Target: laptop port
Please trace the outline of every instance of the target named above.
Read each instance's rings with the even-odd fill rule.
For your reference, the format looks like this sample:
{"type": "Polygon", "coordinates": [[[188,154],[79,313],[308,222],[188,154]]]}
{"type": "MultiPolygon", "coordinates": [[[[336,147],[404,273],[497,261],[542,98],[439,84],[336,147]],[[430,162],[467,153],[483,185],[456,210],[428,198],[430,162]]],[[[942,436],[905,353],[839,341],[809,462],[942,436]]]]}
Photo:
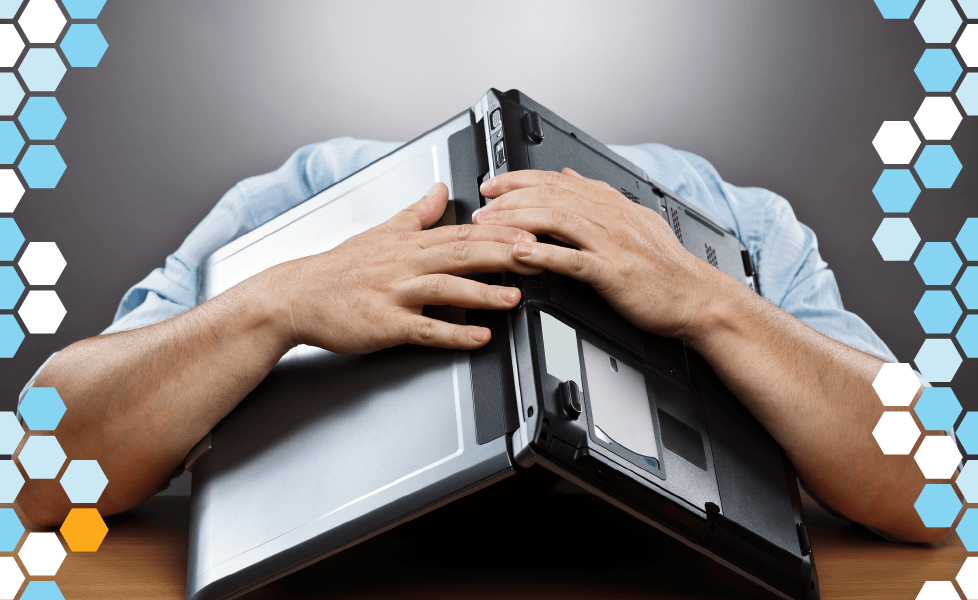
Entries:
{"type": "Polygon", "coordinates": [[[490,117],[490,122],[491,130],[497,129],[501,124],[501,112],[499,108],[497,108],[491,112],[490,117]]]}
{"type": "Polygon", "coordinates": [[[494,155],[495,169],[501,167],[506,161],[506,156],[504,144],[504,139],[501,138],[494,146],[494,155]]]}

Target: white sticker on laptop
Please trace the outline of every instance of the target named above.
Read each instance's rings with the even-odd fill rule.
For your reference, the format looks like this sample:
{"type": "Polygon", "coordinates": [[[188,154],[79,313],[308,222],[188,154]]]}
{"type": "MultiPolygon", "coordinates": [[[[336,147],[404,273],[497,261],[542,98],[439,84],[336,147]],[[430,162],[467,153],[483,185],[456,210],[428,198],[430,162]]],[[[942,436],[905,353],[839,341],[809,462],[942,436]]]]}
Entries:
{"type": "Polygon", "coordinates": [[[547,313],[541,312],[541,316],[545,361],[547,372],[561,381],[575,381],[579,387],[583,388],[578,350],[576,330],[560,321],[547,313]]]}

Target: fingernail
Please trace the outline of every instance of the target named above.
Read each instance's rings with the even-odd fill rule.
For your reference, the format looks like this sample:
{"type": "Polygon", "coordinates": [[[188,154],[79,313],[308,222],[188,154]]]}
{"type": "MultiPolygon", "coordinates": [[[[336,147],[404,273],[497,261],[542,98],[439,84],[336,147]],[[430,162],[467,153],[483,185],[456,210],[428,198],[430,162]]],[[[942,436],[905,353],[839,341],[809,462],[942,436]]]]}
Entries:
{"type": "Polygon", "coordinates": [[[536,241],[535,235],[528,233],[521,233],[517,241],[518,242],[526,242],[531,243],[536,241]]]}
{"type": "Polygon", "coordinates": [[[471,339],[475,341],[480,343],[484,342],[489,338],[490,332],[486,329],[479,329],[474,331],[470,335],[471,339]]]}
{"type": "Polygon", "coordinates": [[[480,185],[480,190],[485,196],[485,192],[490,191],[494,185],[494,179],[489,179],[491,180],[486,181],[480,185]]]}
{"type": "Polygon", "coordinates": [[[478,212],[478,222],[482,222],[484,221],[491,220],[495,216],[496,212],[491,210],[479,209],[481,210],[476,212],[478,212]]]}
{"type": "Polygon", "coordinates": [[[428,191],[425,195],[428,196],[432,195],[436,190],[437,189],[439,184],[436,182],[428,191]]]}
{"type": "Polygon", "coordinates": [[[532,248],[529,244],[516,244],[516,253],[518,257],[525,257],[529,256],[532,252],[532,248]]]}
{"type": "Polygon", "coordinates": [[[472,212],[471,219],[474,224],[476,221],[476,215],[480,213],[483,209],[484,208],[480,208],[476,209],[473,213],[472,212]]]}
{"type": "Polygon", "coordinates": [[[508,303],[512,303],[516,301],[518,297],[518,290],[511,288],[507,288],[499,291],[499,293],[501,298],[508,303]]]}

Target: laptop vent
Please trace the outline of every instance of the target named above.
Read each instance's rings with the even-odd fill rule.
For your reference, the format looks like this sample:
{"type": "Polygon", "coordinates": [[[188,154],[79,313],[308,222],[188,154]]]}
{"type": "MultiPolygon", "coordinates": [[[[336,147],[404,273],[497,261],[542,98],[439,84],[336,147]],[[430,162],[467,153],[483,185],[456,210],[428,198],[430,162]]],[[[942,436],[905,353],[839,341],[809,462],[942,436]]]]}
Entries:
{"type": "Polygon", "coordinates": [[[624,188],[620,188],[623,195],[630,200],[635,203],[639,204],[640,202],[639,197],[624,188]]]}
{"type": "Polygon", "coordinates": [[[704,244],[707,260],[711,265],[718,268],[718,265],[716,253],[713,247],[708,244],[704,244]]]}
{"type": "Polygon", "coordinates": [[[680,223],[679,214],[678,210],[672,207],[670,210],[672,222],[672,226],[677,237],[681,244],[684,244],[683,239],[680,223]]]}

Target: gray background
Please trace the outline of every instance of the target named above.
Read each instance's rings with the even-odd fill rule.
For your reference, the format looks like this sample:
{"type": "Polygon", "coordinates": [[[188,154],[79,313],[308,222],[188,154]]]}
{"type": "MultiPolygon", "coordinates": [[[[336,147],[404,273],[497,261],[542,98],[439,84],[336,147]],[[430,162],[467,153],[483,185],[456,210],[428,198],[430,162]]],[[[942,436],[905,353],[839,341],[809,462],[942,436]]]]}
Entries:
{"type": "MultiPolygon", "coordinates": [[[[274,169],[301,145],[341,135],[407,140],[472,104],[488,87],[518,88],[606,143],[660,142],[704,155],[732,183],[768,187],[790,199],[800,219],[818,233],[822,255],[835,271],[847,306],[869,322],[904,362],[912,359],[924,338],[912,312],[924,288],[911,263],[883,263],[870,239],[884,215],[870,192],[883,167],[870,142],[883,120],[910,120],[925,95],[912,70],[925,46],[911,21],[884,21],[871,0],[770,1],[472,2],[316,2],[309,0],[128,2],[109,0],[98,22],[110,46],[97,69],[70,69],[56,94],[69,118],[57,141],[68,167],[56,190],[29,190],[14,215],[29,241],[57,241],[69,264],[57,288],[69,312],[56,336],[29,336],[14,359],[0,361],[0,409],[11,409],[24,382],[51,352],[107,327],[124,290],[158,266],[229,187],[242,178],[274,169]]],[[[952,190],[924,191],[910,215],[924,240],[950,240],[974,209],[976,120],[968,118],[953,140],[965,168],[952,190]]],[[[974,407],[975,361],[966,360],[954,382],[959,397],[974,407]]]]}

